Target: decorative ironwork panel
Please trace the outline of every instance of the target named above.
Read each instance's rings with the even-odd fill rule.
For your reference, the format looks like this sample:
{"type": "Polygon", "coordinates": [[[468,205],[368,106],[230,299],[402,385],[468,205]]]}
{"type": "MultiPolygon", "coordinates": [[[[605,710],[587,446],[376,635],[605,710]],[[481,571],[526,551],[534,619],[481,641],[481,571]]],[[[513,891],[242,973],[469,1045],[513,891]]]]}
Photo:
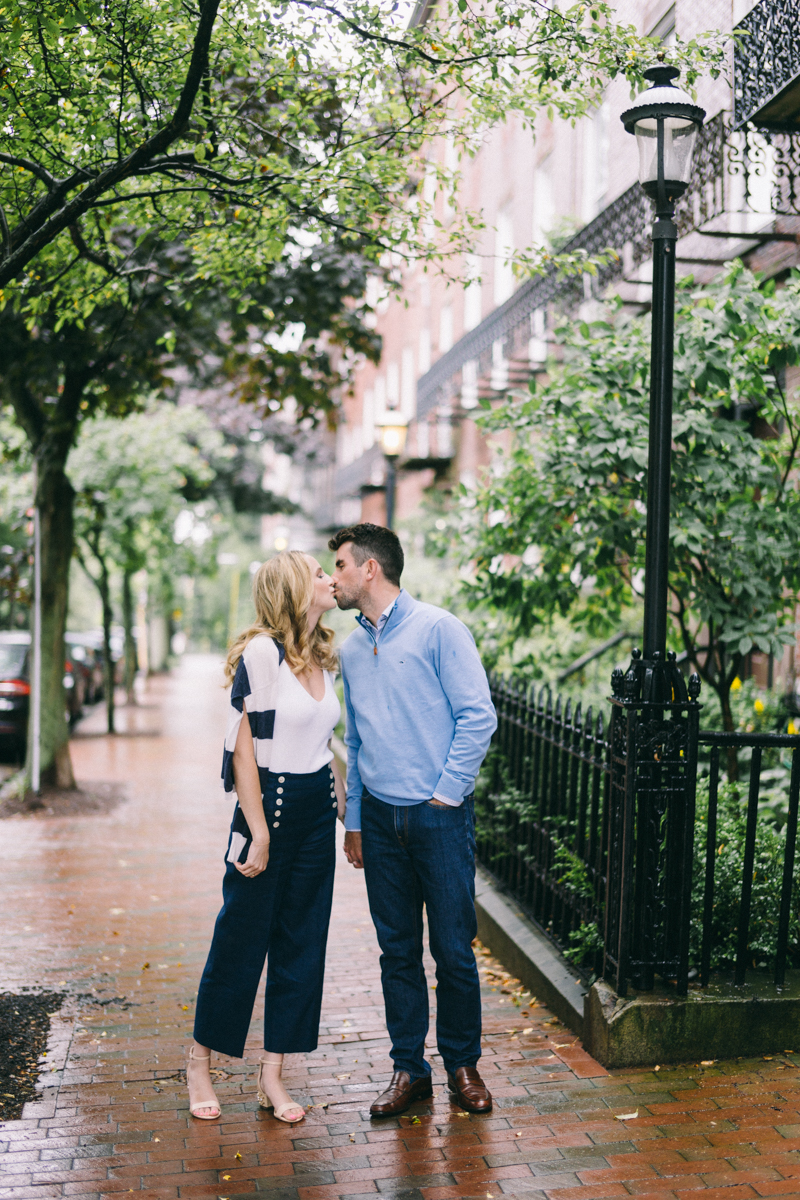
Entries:
{"type": "Polygon", "coordinates": [[[774,181],[771,204],[773,211],[779,215],[800,215],[800,134],[773,133],[766,135],[772,146],[774,158],[774,181]]]}
{"type": "Polygon", "coordinates": [[[738,128],[750,121],[784,88],[800,75],[800,0],[760,0],[735,29],[744,36],[736,40],[734,51],[734,124],[738,128]]]}

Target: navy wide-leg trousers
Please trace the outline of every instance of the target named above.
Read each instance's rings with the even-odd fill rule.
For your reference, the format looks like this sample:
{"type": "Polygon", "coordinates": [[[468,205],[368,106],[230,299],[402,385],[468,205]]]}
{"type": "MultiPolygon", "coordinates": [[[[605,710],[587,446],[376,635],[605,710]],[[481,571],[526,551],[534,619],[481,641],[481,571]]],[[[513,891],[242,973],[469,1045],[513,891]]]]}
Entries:
{"type": "MultiPolygon", "coordinates": [[[[233,1057],[242,1057],[264,961],[268,957],[264,1028],[264,1050],[275,1053],[305,1053],[317,1048],[327,939],[334,883],[336,802],[331,768],[327,766],[312,774],[262,774],[264,808],[271,836],[268,868],[255,878],[247,879],[227,859],[223,887],[223,906],[217,918],[212,943],[199,988],[194,1031],[197,1043],[233,1057]]],[[[250,832],[237,804],[231,828],[247,838],[238,860],[245,862],[250,844],[250,832]]]]}

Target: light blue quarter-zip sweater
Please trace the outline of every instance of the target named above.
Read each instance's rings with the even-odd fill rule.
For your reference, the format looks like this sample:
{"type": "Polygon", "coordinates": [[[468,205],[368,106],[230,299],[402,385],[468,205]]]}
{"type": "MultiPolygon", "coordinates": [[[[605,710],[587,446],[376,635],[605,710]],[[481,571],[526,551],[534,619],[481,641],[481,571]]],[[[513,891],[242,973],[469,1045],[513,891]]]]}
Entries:
{"type": "Polygon", "coordinates": [[[415,600],[402,589],[380,633],[365,620],[344,642],[340,654],[346,709],[346,742],[348,753],[346,830],[359,831],[362,788],[380,800],[397,805],[417,804],[437,796],[459,804],[471,792],[497,723],[488,684],[472,635],[463,623],[446,610],[415,600]]]}

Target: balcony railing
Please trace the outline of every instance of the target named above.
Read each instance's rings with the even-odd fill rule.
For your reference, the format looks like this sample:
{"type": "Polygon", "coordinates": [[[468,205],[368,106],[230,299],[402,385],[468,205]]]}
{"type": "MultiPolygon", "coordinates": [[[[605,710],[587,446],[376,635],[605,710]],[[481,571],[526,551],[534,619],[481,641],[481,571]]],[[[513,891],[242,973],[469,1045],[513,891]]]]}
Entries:
{"type": "Polygon", "coordinates": [[[734,50],[734,125],[738,128],[751,121],[760,129],[795,132],[800,126],[800,0],[760,0],[736,28],[738,35],[734,50]]]}
{"type": "MultiPolygon", "coordinates": [[[[435,362],[417,382],[417,414],[421,417],[457,391],[464,364],[475,361],[479,378],[491,370],[493,349],[499,342],[506,360],[527,360],[533,313],[555,303],[566,309],[576,306],[586,297],[586,280],[590,282],[591,294],[600,296],[609,284],[633,274],[651,255],[650,225],[653,209],[637,183],[624,192],[563,247],[564,254],[582,251],[591,257],[611,247],[618,256],[600,268],[596,276],[562,276],[555,270],[525,282],[502,306],[498,307],[435,362]]],[[[772,187],[772,212],[776,215],[800,215],[800,135],[767,135],[771,148],[755,130],[734,134],[729,115],[722,112],[706,123],[699,136],[691,187],[678,204],[677,217],[680,236],[704,234],[704,228],[732,211],[735,180],[739,180],[737,206],[747,210],[754,179],[771,171],[772,187]]],[[[716,239],[709,261],[719,256],[719,237],[728,230],[716,228],[708,236],[716,239]]],[[[742,239],[731,234],[730,243],[741,245],[742,239]]]]}

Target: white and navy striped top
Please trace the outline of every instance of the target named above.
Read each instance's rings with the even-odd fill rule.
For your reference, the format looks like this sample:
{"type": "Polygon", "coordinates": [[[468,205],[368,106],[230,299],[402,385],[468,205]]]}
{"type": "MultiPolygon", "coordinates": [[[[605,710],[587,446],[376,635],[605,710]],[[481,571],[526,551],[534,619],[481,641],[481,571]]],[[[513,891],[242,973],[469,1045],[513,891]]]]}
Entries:
{"type": "Polygon", "coordinates": [[[248,643],[239,662],[231,689],[231,705],[223,753],[222,777],[225,791],[230,792],[235,789],[233,770],[233,756],[245,701],[252,735],[256,762],[263,782],[269,768],[272,749],[280,666],[284,659],[284,647],[266,634],[258,634],[248,643]]]}

